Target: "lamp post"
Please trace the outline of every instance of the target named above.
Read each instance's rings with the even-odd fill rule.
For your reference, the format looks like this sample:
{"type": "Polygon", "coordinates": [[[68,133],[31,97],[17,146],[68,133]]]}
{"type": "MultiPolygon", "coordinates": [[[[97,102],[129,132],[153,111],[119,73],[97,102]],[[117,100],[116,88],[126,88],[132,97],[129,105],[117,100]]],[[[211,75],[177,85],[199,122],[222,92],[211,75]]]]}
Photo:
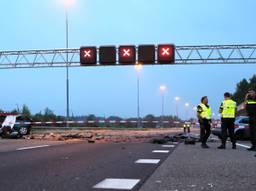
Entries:
{"type": "Polygon", "coordinates": [[[137,128],[141,127],[140,126],[140,72],[142,68],[142,65],[138,63],[135,65],[135,67],[137,75],[137,128]]]}
{"type": "Polygon", "coordinates": [[[188,113],[190,104],[187,102],[185,103],[186,113],[186,119],[188,119],[188,113]]]}
{"type": "MultiPolygon", "coordinates": [[[[69,44],[69,26],[68,11],[69,7],[74,3],[74,0],[64,0],[65,14],[65,20],[66,36],[66,51],[67,49],[66,56],[66,121],[68,121],[70,116],[69,113],[70,109],[69,102],[69,56],[68,52],[69,44]]],[[[67,122],[66,124],[67,128],[69,126],[67,122]]]]}
{"type": "Polygon", "coordinates": [[[161,85],[160,88],[160,89],[162,96],[162,106],[161,121],[161,125],[163,128],[163,124],[164,110],[164,96],[166,89],[167,89],[165,85],[161,85]]]}
{"type": "Polygon", "coordinates": [[[174,98],[175,102],[176,110],[176,114],[177,118],[179,118],[178,111],[178,103],[180,99],[181,98],[177,96],[174,98]]]}

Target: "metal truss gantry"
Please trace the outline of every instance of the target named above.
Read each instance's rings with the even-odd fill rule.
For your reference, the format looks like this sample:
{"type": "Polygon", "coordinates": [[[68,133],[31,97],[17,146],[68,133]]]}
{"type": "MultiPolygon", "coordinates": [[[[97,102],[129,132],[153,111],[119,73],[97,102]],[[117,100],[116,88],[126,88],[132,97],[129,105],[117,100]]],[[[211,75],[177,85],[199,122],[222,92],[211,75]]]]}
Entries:
{"type": "MultiPolygon", "coordinates": [[[[175,64],[183,64],[187,65],[192,64],[252,64],[256,63],[256,44],[248,44],[244,45],[215,45],[193,46],[176,46],[175,53],[175,64]]],[[[0,69],[25,68],[55,67],[76,67],[80,66],[80,49],[53,49],[49,50],[36,50],[14,51],[0,51],[0,69]],[[68,63],[66,59],[68,53],[68,63]]],[[[119,66],[119,64],[117,63],[114,65],[119,66]]]]}

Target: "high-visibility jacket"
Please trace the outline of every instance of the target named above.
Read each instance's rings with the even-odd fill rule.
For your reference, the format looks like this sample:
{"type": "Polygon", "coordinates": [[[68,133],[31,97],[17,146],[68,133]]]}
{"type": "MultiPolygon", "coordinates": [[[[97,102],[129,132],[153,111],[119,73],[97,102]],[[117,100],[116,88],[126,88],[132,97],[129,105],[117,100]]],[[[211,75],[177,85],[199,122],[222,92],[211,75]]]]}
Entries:
{"type": "Polygon", "coordinates": [[[247,99],[246,104],[256,104],[256,101],[254,100],[248,100],[247,99]]]}
{"type": "Polygon", "coordinates": [[[246,110],[249,117],[251,117],[255,118],[256,116],[256,100],[254,99],[250,99],[246,101],[246,110]]]}
{"type": "Polygon", "coordinates": [[[222,118],[235,118],[236,108],[236,102],[230,99],[226,100],[225,99],[222,103],[222,104],[220,108],[222,109],[222,113],[221,111],[222,118]]]}
{"type": "Polygon", "coordinates": [[[206,106],[205,104],[201,103],[198,105],[202,108],[202,112],[200,114],[200,118],[205,119],[206,119],[210,120],[211,118],[211,108],[206,106]]]}

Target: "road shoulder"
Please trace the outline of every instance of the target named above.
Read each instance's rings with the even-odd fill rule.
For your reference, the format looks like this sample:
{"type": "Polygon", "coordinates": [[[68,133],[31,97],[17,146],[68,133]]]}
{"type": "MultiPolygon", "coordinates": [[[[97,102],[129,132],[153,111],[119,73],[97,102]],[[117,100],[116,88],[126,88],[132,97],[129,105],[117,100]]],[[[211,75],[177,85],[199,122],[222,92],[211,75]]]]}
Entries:
{"type": "Polygon", "coordinates": [[[201,149],[200,144],[194,145],[188,145],[180,144],[175,150],[145,183],[141,188],[140,191],[176,191],[183,190],[181,191],[202,190],[226,190],[224,191],[256,190],[256,184],[255,180],[256,174],[256,158],[254,157],[254,153],[248,152],[245,148],[239,147],[235,150],[231,150],[230,146],[225,150],[217,150],[218,143],[209,143],[210,149],[201,149]]]}

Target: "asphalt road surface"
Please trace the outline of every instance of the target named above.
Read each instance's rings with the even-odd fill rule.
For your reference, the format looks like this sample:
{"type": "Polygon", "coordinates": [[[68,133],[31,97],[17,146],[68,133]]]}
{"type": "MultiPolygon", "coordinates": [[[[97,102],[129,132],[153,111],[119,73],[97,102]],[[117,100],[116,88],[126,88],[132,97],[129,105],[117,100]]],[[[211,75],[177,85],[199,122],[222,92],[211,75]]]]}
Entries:
{"type": "Polygon", "coordinates": [[[143,184],[165,160],[171,153],[175,149],[173,145],[167,145],[167,146],[145,143],[109,144],[90,144],[82,143],[62,144],[51,142],[34,142],[32,143],[21,141],[20,144],[10,141],[5,147],[1,139],[0,160],[0,191],[66,191],[84,191],[111,190],[138,190],[143,184]]]}
{"type": "Polygon", "coordinates": [[[220,141],[207,144],[211,147],[208,149],[201,149],[200,144],[192,145],[188,145],[180,144],[168,158],[155,172],[140,189],[140,191],[256,191],[256,161],[255,152],[250,152],[245,149],[250,146],[250,142],[238,142],[236,150],[231,149],[231,143],[227,144],[227,149],[223,150],[216,149],[220,145],[220,141]]]}

